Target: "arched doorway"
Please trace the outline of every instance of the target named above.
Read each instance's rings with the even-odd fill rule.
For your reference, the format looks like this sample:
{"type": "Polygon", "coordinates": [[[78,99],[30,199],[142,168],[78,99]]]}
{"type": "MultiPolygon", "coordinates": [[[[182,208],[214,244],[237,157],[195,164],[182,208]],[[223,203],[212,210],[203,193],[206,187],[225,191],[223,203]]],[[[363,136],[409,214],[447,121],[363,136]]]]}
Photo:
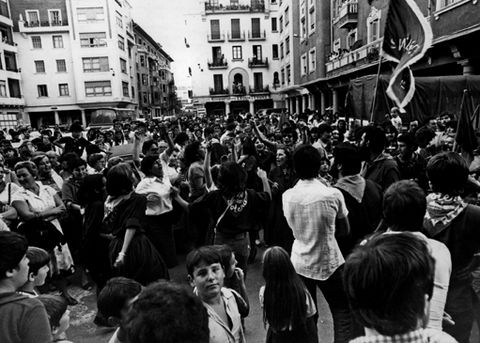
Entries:
{"type": "Polygon", "coordinates": [[[246,90],[249,84],[249,80],[247,71],[242,68],[234,68],[234,69],[230,71],[228,79],[229,79],[229,87],[231,87],[231,94],[240,95],[244,95],[246,94],[246,90]]]}

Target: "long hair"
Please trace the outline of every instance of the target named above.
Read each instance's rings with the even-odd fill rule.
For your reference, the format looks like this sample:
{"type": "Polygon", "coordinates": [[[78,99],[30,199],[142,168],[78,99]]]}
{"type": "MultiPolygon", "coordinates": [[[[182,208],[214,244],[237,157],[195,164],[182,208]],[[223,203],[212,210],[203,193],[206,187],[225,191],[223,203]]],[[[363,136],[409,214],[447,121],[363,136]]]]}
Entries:
{"type": "Polygon", "coordinates": [[[297,329],[305,327],[307,314],[306,295],[306,289],[302,281],[291,264],[289,255],[283,248],[276,246],[267,249],[264,255],[263,268],[263,276],[265,280],[265,285],[263,311],[263,318],[265,326],[267,323],[276,331],[281,331],[287,328],[297,329]]]}

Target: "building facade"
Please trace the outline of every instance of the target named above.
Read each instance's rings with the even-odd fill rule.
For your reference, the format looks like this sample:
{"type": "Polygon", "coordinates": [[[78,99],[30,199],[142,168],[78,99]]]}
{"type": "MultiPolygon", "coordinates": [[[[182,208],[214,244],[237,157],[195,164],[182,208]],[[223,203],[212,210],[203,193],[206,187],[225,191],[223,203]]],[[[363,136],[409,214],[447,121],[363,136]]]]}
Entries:
{"type": "Polygon", "coordinates": [[[131,7],[127,0],[49,0],[45,1],[23,0],[15,0],[11,6],[15,39],[18,45],[19,64],[21,67],[22,83],[25,99],[25,109],[33,126],[60,124],[68,124],[75,120],[80,120],[86,126],[92,111],[103,108],[136,108],[135,97],[135,74],[134,70],[135,46],[131,16],[131,7]]]}
{"type": "Polygon", "coordinates": [[[201,4],[199,10],[201,14],[187,19],[189,35],[188,43],[193,54],[196,58],[195,64],[191,66],[193,97],[193,102],[198,107],[205,107],[208,114],[222,114],[254,112],[263,108],[281,107],[283,105],[282,96],[279,91],[280,85],[279,22],[279,0],[211,0],[201,4]]]}
{"type": "Polygon", "coordinates": [[[0,0],[0,32],[1,36],[0,43],[0,129],[5,129],[13,128],[24,121],[24,104],[23,92],[21,86],[21,77],[18,59],[18,47],[14,40],[13,33],[13,22],[10,14],[11,12],[8,0],[0,0]]]}

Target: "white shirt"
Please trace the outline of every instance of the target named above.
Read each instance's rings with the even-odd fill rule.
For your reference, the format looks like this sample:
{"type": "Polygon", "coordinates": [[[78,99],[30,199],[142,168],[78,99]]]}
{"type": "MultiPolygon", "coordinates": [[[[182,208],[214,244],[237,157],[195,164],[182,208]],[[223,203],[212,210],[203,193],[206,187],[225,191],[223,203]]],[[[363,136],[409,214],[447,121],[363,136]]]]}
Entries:
{"type": "Polygon", "coordinates": [[[292,247],[291,261],[297,273],[305,277],[317,280],[327,280],[345,261],[335,238],[335,220],[347,217],[348,211],[342,194],[338,189],[324,185],[319,179],[312,180],[301,180],[292,188],[283,193],[283,206],[284,214],[289,225],[292,229],[295,240],[292,247]]]}
{"type": "Polygon", "coordinates": [[[156,216],[171,211],[173,208],[171,194],[171,184],[168,177],[164,177],[161,181],[158,177],[146,177],[137,185],[136,189],[136,193],[141,194],[146,194],[147,198],[146,216],[156,216]]]}

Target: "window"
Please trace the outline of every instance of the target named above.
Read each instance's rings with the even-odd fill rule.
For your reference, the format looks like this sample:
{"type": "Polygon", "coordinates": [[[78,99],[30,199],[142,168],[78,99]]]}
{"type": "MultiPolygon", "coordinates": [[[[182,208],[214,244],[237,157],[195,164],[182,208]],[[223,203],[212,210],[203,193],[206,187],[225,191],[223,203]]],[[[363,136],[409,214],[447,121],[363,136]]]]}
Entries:
{"type": "Polygon", "coordinates": [[[92,82],[85,82],[85,93],[87,97],[107,96],[111,96],[112,94],[111,82],[109,81],[94,81],[92,82]]]}
{"type": "Polygon", "coordinates": [[[220,74],[215,74],[214,76],[213,74],[214,82],[214,91],[217,93],[223,92],[223,76],[220,74]]]}
{"type": "Polygon", "coordinates": [[[118,12],[116,12],[116,23],[118,27],[123,28],[123,22],[122,15],[118,12]]]}
{"type": "Polygon", "coordinates": [[[289,10],[288,6],[285,10],[284,14],[285,22],[285,27],[287,27],[289,23],[289,10]]]}
{"type": "Polygon", "coordinates": [[[368,43],[374,42],[375,41],[380,38],[380,31],[379,18],[374,18],[376,19],[369,20],[367,27],[368,37],[368,43]]]}
{"type": "Polygon", "coordinates": [[[304,76],[307,74],[307,54],[303,54],[301,57],[300,65],[301,69],[301,75],[304,76]]]}
{"type": "Polygon", "coordinates": [[[145,67],[145,57],[144,55],[140,55],[140,65],[141,67],[145,67]]]}
{"type": "Polygon", "coordinates": [[[290,71],[291,69],[289,64],[286,68],[286,79],[287,85],[291,83],[291,78],[290,71]]]}
{"type": "Polygon", "coordinates": [[[263,89],[263,75],[260,71],[259,73],[254,73],[254,89],[257,91],[262,91],[263,89]]]}
{"type": "Polygon", "coordinates": [[[148,75],[146,74],[142,74],[142,85],[147,86],[148,84],[148,75]]]}
{"type": "Polygon", "coordinates": [[[252,38],[260,38],[261,36],[260,22],[260,18],[253,18],[251,19],[252,31],[252,38]]]}
{"type": "Polygon", "coordinates": [[[283,30],[283,18],[284,17],[280,16],[279,21],[279,29],[281,33],[283,30]]]}
{"type": "Polygon", "coordinates": [[[121,72],[127,74],[127,64],[126,60],[125,60],[121,58],[120,59],[121,72]]]}
{"type": "Polygon", "coordinates": [[[69,96],[69,91],[68,84],[64,83],[66,84],[59,84],[59,95],[62,96],[69,96]]]}
{"type": "Polygon", "coordinates": [[[103,7],[86,7],[84,8],[77,8],[77,18],[80,24],[81,23],[91,23],[100,22],[104,21],[105,18],[104,9],[103,7]]]}
{"type": "Polygon", "coordinates": [[[86,72],[104,72],[109,71],[109,68],[108,57],[92,57],[90,58],[82,58],[83,66],[83,71],[86,72]]]}
{"type": "Polygon", "coordinates": [[[261,61],[263,56],[262,55],[262,46],[260,45],[253,45],[252,48],[253,56],[254,60],[256,60],[261,61]]]}
{"type": "Polygon", "coordinates": [[[51,9],[53,10],[48,10],[49,21],[50,25],[55,26],[61,25],[62,22],[61,11],[57,9],[51,9]]]}
{"type": "Polygon", "coordinates": [[[284,45],[283,41],[280,45],[280,58],[283,59],[284,57],[284,45]]]}
{"type": "Polygon", "coordinates": [[[218,20],[212,20],[210,21],[211,31],[211,39],[220,39],[220,21],[218,20]]]}
{"type": "Polygon", "coordinates": [[[28,26],[33,27],[35,27],[40,26],[39,11],[37,10],[27,10],[26,13],[26,17],[28,25],[28,26]]]}
{"type": "Polygon", "coordinates": [[[64,46],[63,41],[63,37],[60,35],[53,35],[52,38],[53,44],[53,48],[63,48],[64,46]]]}
{"type": "Polygon", "coordinates": [[[80,43],[81,47],[103,47],[107,46],[106,36],[106,32],[100,32],[96,33],[80,33],[80,43]]]}
{"type": "Polygon", "coordinates": [[[271,28],[272,32],[277,32],[278,30],[277,23],[277,19],[276,17],[272,17],[271,20],[271,28]]]}
{"type": "Polygon", "coordinates": [[[48,94],[47,85],[37,85],[38,95],[38,97],[48,97],[48,94]]]}
{"type": "Polygon", "coordinates": [[[353,29],[347,33],[346,42],[347,43],[346,45],[350,50],[351,48],[357,40],[357,29],[353,29]]]}
{"type": "Polygon", "coordinates": [[[303,40],[305,39],[307,35],[306,22],[306,17],[302,17],[300,20],[300,36],[301,40],[303,40]]]}
{"type": "Polygon", "coordinates": [[[336,39],[333,44],[333,51],[335,52],[339,52],[339,51],[341,48],[340,39],[336,39]]]}
{"type": "Polygon", "coordinates": [[[64,72],[68,71],[66,69],[66,61],[63,59],[59,59],[61,60],[56,60],[57,72],[64,72]]]}
{"type": "Polygon", "coordinates": [[[235,39],[239,39],[241,38],[240,19],[231,19],[231,37],[235,39]]]}
{"type": "Polygon", "coordinates": [[[284,85],[285,83],[285,70],[283,69],[281,69],[281,84],[284,85]]]}
{"type": "Polygon", "coordinates": [[[437,0],[436,10],[440,10],[441,9],[449,6],[458,2],[463,1],[461,0],[439,0],[438,2],[437,0]]]}
{"type": "Polygon", "coordinates": [[[285,53],[287,56],[290,52],[290,37],[286,37],[285,42],[285,53]]]}
{"type": "Polygon", "coordinates": [[[273,44],[272,47],[272,58],[274,59],[278,59],[279,57],[279,55],[278,44],[273,44]]]}
{"type": "Polygon", "coordinates": [[[125,41],[123,36],[119,35],[118,36],[118,46],[120,50],[124,51],[125,49],[125,41]]]}
{"type": "Polygon", "coordinates": [[[129,86],[128,82],[122,82],[122,93],[124,97],[128,97],[130,96],[129,93],[129,86]]]}
{"type": "MultiPolygon", "coordinates": [[[[4,114],[0,114],[0,127],[9,129],[11,128],[13,129],[17,127],[18,125],[17,114],[15,113],[2,113],[4,114]]],[[[0,88],[1,90],[1,86],[0,84],[0,88]]]]}
{"type": "Polygon", "coordinates": [[[315,25],[316,21],[315,14],[315,7],[313,6],[309,9],[308,20],[310,25],[309,26],[309,34],[312,34],[315,30],[315,25]]]}
{"type": "Polygon", "coordinates": [[[309,72],[312,72],[316,70],[316,50],[317,49],[313,48],[309,51],[309,72]]]}
{"type": "Polygon", "coordinates": [[[32,41],[32,45],[34,49],[41,49],[42,47],[41,37],[39,36],[33,36],[31,37],[32,41]]]}
{"type": "Polygon", "coordinates": [[[36,73],[45,73],[45,65],[43,60],[36,60],[38,61],[34,61],[35,65],[36,73]]]}
{"type": "Polygon", "coordinates": [[[242,55],[242,47],[240,46],[233,46],[232,49],[232,59],[235,60],[241,60],[243,58],[242,55]]]}
{"type": "Polygon", "coordinates": [[[7,97],[6,85],[6,81],[2,80],[0,80],[0,97],[7,97]]]}

